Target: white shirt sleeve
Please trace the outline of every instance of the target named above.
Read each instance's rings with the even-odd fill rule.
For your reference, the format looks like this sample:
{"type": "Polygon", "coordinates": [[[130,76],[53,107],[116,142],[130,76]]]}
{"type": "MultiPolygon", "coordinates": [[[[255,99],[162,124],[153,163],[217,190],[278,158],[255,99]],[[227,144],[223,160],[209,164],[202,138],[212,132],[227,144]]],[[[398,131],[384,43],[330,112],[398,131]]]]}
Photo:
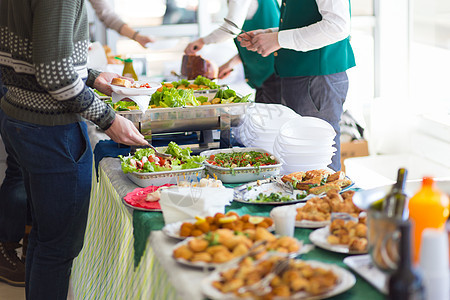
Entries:
{"type": "Polygon", "coordinates": [[[96,14],[99,19],[107,28],[111,28],[119,33],[119,32],[121,28],[125,23],[119,16],[119,15],[115,13],[111,6],[107,1],[103,0],[89,0],[96,14]]]}
{"type": "Polygon", "coordinates": [[[279,31],[278,37],[278,41],[281,47],[298,51],[308,51],[321,48],[328,45],[335,43],[348,37],[350,33],[350,19],[349,0],[316,0],[319,12],[322,16],[322,20],[311,25],[299,28],[279,31]]]}
{"type": "MultiPolygon", "coordinates": [[[[226,18],[232,21],[241,29],[243,25],[249,12],[249,8],[253,0],[229,0],[228,7],[228,12],[226,18]]],[[[224,41],[228,39],[234,38],[235,36],[219,28],[202,38],[206,44],[219,43],[224,41]]],[[[235,33],[239,33],[239,30],[228,24],[229,23],[224,22],[221,26],[235,33]]]]}

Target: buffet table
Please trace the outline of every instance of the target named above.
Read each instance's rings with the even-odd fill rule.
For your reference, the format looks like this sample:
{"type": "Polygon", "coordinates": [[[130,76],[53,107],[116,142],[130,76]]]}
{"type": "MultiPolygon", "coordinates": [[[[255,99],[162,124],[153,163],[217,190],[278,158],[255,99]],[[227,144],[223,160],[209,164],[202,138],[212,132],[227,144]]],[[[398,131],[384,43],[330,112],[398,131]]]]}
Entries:
{"type": "MultiPolygon", "coordinates": [[[[94,175],[89,216],[83,250],[74,262],[71,279],[75,299],[203,299],[200,282],[208,274],[203,271],[182,266],[175,262],[171,256],[173,247],[178,241],[165,236],[160,230],[164,226],[162,214],[158,212],[144,212],[131,209],[123,204],[122,198],[137,187],[121,172],[119,159],[110,157],[100,160],[97,180],[94,175]]],[[[357,281],[354,288],[332,299],[382,299],[385,297],[356,274],[357,281]]],[[[307,260],[317,260],[338,265],[347,268],[342,261],[346,255],[329,252],[316,248],[302,257],[307,260]]],[[[227,210],[236,210],[240,215],[246,213],[267,215],[273,206],[245,204],[234,202],[227,210]]],[[[296,228],[295,237],[309,244],[308,236],[311,230],[296,228]]]]}

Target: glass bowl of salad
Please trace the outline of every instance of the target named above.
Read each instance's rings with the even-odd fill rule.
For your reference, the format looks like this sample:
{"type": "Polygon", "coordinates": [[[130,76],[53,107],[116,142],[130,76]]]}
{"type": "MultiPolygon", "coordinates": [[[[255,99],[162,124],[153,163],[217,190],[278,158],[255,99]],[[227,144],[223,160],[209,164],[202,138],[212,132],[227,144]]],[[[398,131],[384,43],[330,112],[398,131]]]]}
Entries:
{"type": "Polygon", "coordinates": [[[270,153],[260,148],[233,148],[229,149],[208,150],[199,154],[205,158],[205,164],[207,172],[211,175],[216,177],[225,183],[243,183],[263,179],[280,174],[281,164],[280,160],[270,153]]]}
{"type": "Polygon", "coordinates": [[[202,176],[204,168],[203,162],[205,158],[200,156],[191,156],[191,151],[189,147],[183,149],[171,141],[164,152],[173,156],[170,158],[164,159],[156,156],[154,150],[150,148],[145,148],[137,149],[134,155],[124,156],[119,156],[122,170],[129,178],[132,182],[141,187],[146,187],[152,185],[176,184],[180,181],[199,181],[202,176]]]}

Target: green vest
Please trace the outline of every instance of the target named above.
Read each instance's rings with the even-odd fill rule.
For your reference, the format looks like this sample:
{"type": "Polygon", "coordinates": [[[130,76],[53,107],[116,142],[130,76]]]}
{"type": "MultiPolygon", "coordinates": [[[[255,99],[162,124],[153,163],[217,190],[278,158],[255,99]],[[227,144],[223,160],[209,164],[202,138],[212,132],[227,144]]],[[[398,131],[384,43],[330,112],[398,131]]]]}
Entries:
{"type": "MultiPolygon", "coordinates": [[[[355,62],[354,55],[349,40],[349,36],[345,39],[322,48],[305,52],[288,49],[279,49],[275,58],[275,70],[280,77],[310,76],[323,75],[327,75],[342,72],[354,66],[355,62]]],[[[320,21],[322,17],[318,10],[317,4],[315,0],[282,0],[281,15],[279,31],[307,26],[320,21]]]]}
{"type": "MultiPolygon", "coordinates": [[[[235,43],[238,49],[239,55],[243,63],[246,80],[249,85],[254,88],[259,88],[267,78],[275,72],[274,65],[274,58],[273,54],[266,57],[263,57],[256,52],[250,51],[245,48],[241,47],[239,42],[235,38],[235,43]]],[[[280,15],[280,12],[278,4],[276,0],[258,0],[258,8],[251,20],[245,20],[242,29],[245,31],[249,31],[259,29],[264,29],[278,27],[280,15]]]]}

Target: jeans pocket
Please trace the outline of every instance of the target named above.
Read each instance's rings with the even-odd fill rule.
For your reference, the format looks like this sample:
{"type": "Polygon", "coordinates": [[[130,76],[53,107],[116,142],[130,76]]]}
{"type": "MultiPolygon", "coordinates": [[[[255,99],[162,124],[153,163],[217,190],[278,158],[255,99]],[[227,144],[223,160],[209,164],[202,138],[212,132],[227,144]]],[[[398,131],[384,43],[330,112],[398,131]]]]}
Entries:
{"type": "Polygon", "coordinates": [[[71,129],[66,132],[67,136],[66,137],[66,144],[67,150],[69,155],[75,163],[79,163],[88,150],[87,144],[88,142],[83,131],[79,122],[77,121],[71,129]]]}

